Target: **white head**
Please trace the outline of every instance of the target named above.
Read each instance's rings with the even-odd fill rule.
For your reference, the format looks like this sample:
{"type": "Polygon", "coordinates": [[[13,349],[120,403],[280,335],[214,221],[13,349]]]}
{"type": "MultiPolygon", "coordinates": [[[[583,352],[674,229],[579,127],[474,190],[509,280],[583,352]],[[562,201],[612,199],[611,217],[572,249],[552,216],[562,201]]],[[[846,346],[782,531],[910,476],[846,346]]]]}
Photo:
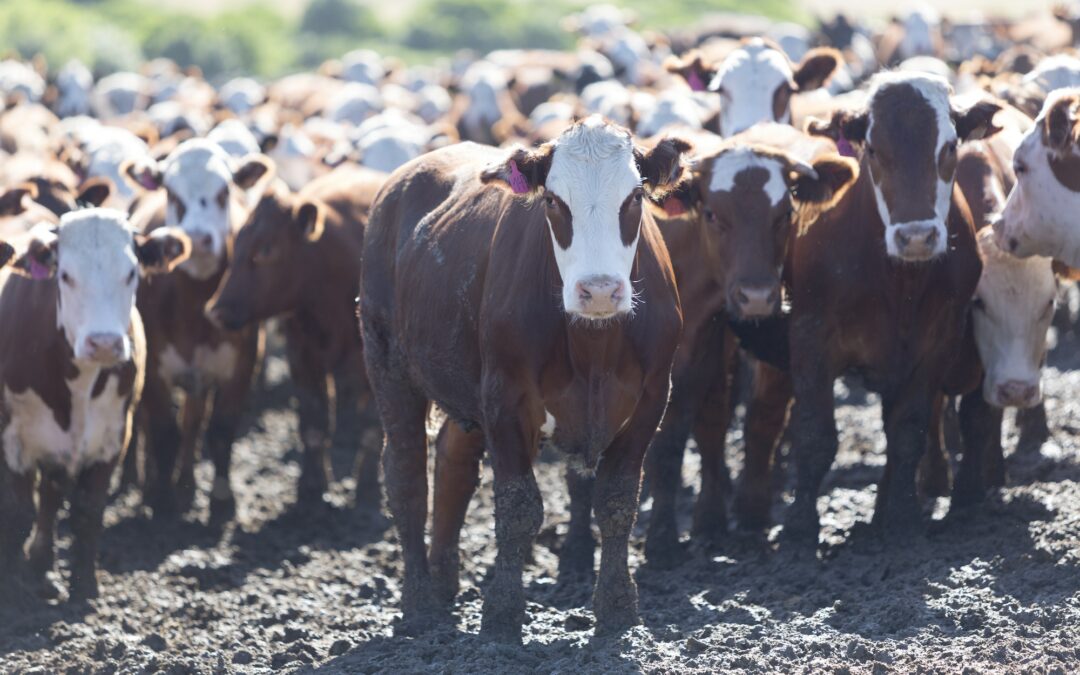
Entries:
{"type": "Polygon", "coordinates": [[[1080,211],[1080,131],[1077,118],[1080,107],[1080,88],[1054,91],[1047,99],[1042,112],[1021,142],[1014,155],[1015,185],[1009,196],[1000,220],[995,224],[999,246],[1017,256],[1043,255],[1055,258],[1070,266],[1080,266],[1080,229],[1077,225],[1077,215],[1080,211]]]}
{"type": "Polygon", "coordinates": [[[977,236],[984,265],[973,305],[972,320],[977,347],[985,372],[983,395],[987,402],[998,407],[1031,407],[1041,401],[1041,371],[1047,352],[1046,336],[1054,313],[1057,286],[1050,258],[1034,256],[1023,260],[1007,254],[998,247],[991,229],[985,227],[977,236]]]}
{"type": "Polygon", "coordinates": [[[110,365],[130,359],[132,346],[129,329],[140,272],[151,273],[168,270],[188,254],[189,243],[182,233],[166,228],[159,229],[151,235],[135,234],[122,212],[110,209],[92,208],[64,214],[58,225],[42,224],[32,229],[23,241],[16,245],[17,255],[13,263],[16,272],[47,283],[57,283],[57,324],[71,347],[76,361],[110,365]]]}
{"type": "Polygon", "coordinates": [[[486,168],[480,176],[483,181],[507,186],[516,194],[540,196],[551,237],[555,260],[563,283],[562,296],[565,310],[574,317],[602,321],[632,311],[631,271],[638,244],[642,217],[648,217],[643,206],[644,191],[661,189],[677,181],[682,171],[680,156],[690,146],[676,139],[666,139],[647,153],[635,148],[629,132],[594,115],[566,130],[556,140],[532,151],[515,149],[508,159],[486,168]]]}
{"type": "Polygon", "coordinates": [[[728,137],[743,131],[760,122],[791,123],[790,99],[793,93],[815,90],[825,85],[842,62],[842,54],[831,48],[810,49],[796,67],[777,44],[760,38],[747,41],[729,54],[718,66],[705,63],[699,53],[691,53],[681,60],[673,60],[668,63],[668,69],[681,74],[693,90],[707,89],[719,93],[721,98],[720,125],[720,136],[728,137]]]}
{"type": "Polygon", "coordinates": [[[163,186],[167,193],[166,225],[183,230],[192,241],[192,255],[179,268],[196,279],[207,279],[219,271],[224,263],[228,244],[233,234],[231,189],[234,185],[246,190],[261,182],[273,166],[268,159],[260,155],[249,156],[238,166],[219,144],[205,139],[193,139],[182,143],[163,161],[127,162],[122,169],[129,180],[151,191],[163,186]]]}
{"type": "Polygon", "coordinates": [[[890,72],[874,77],[865,109],[858,111],[836,111],[828,125],[813,121],[808,129],[812,133],[830,136],[840,145],[851,144],[860,148],[864,166],[872,182],[878,213],[885,226],[885,247],[889,256],[911,262],[931,260],[947,251],[947,221],[951,207],[959,141],[979,139],[998,131],[990,122],[1000,106],[988,101],[980,101],[967,110],[955,110],[950,100],[951,88],[942,78],[922,73],[890,72]]]}

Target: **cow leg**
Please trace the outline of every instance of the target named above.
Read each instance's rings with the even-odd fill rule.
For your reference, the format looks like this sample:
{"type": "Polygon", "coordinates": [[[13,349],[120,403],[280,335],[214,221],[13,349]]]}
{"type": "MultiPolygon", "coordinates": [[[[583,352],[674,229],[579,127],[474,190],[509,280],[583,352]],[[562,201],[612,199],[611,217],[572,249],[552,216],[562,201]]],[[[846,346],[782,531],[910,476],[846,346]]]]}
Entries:
{"type": "Polygon", "coordinates": [[[532,470],[532,460],[538,441],[538,430],[526,428],[528,416],[516,407],[508,409],[503,407],[503,401],[523,401],[525,396],[504,390],[509,382],[496,376],[486,376],[483,380],[498,391],[494,401],[485,401],[485,418],[490,426],[487,430],[487,446],[490,450],[494,475],[495,523],[497,551],[494,573],[484,596],[481,634],[487,638],[507,642],[520,642],[526,607],[522,578],[524,563],[531,553],[533,540],[543,522],[543,502],[532,470]],[[493,403],[494,410],[486,410],[488,403],[493,403]]]}
{"type": "Polygon", "coordinates": [[[816,547],[819,539],[820,523],[817,507],[817,499],[823,480],[833,463],[838,447],[833,389],[833,379],[820,355],[829,353],[824,349],[814,349],[816,334],[811,330],[802,332],[799,325],[792,325],[792,335],[801,335],[801,339],[793,342],[793,366],[802,366],[793,371],[793,390],[795,399],[791,423],[792,449],[796,466],[796,486],[794,500],[787,512],[782,535],[787,545],[799,548],[816,547]],[[795,348],[805,349],[804,353],[796,353],[795,348]]]}
{"type": "Polygon", "coordinates": [[[173,479],[181,436],[173,408],[173,401],[169,385],[162,379],[153,375],[148,367],[145,386],[138,413],[140,424],[146,431],[146,463],[147,473],[144,483],[144,502],[152,509],[154,518],[159,520],[174,518],[177,512],[177,503],[173,479]]]}
{"type": "Polygon", "coordinates": [[[32,469],[23,473],[18,473],[10,469],[3,457],[2,441],[0,441],[0,601],[4,600],[5,591],[15,591],[27,574],[26,560],[23,554],[23,548],[34,524],[35,512],[33,495],[36,471],[32,469]]]}
{"type": "Polygon", "coordinates": [[[122,493],[132,486],[140,485],[138,459],[139,455],[138,448],[142,434],[136,429],[131,434],[122,465],[118,492],[122,493]]]}
{"type": "Polygon", "coordinates": [[[592,527],[593,498],[595,478],[577,467],[568,465],[564,471],[569,495],[570,517],[567,534],[559,553],[558,579],[561,584],[575,578],[590,577],[594,572],[596,542],[593,536],[592,527]]]}
{"type": "Polygon", "coordinates": [[[1017,452],[1025,454],[1030,453],[1037,453],[1050,437],[1050,433],[1046,414],[1045,403],[1041,403],[1029,409],[1018,409],[1016,413],[1016,424],[1019,429],[1019,437],[1017,447],[1017,452]]]}
{"type": "Polygon", "coordinates": [[[436,457],[431,542],[429,562],[435,595],[442,603],[452,605],[459,589],[459,539],[470,500],[479,483],[480,465],[484,448],[483,432],[476,430],[466,433],[457,423],[447,419],[440,430],[436,443],[436,457]]]}
{"type": "Polygon", "coordinates": [[[60,588],[48,581],[48,573],[53,571],[55,562],[55,526],[58,512],[63,502],[63,486],[59,480],[62,476],[51,475],[47,472],[42,472],[38,487],[38,498],[37,517],[34,528],[34,533],[28,551],[29,570],[35,583],[44,597],[55,598],[60,594],[60,588]]]}
{"type": "Polygon", "coordinates": [[[596,476],[594,508],[601,535],[601,559],[593,599],[597,635],[613,634],[639,622],[637,587],[629,572],[628,561],[629,537],[637,515],[642,463],[653,431],[663,415],[669,391],[668,377],[647,383],[636,411],[629,424],[601,457],[596,476]]]}
{"type": "Polygon", "coordinates": [[[917,473],[917,492],[920,502],[948,495],[950,482],[950,467],[945,451],[944,421],[945,409],[953,404],[951,399],[942,394],[934,396],[934,402],[930,420],[927,449],[919,463],[917,473]]]}
{"type": "Polygon", "coordinates": [[[962,509],[979,503],[985,498],[984,463],[988,455],[1000,452],[1001,423],[1003,411],[988,404],[983,397],[980,389],[965,395],[960,401],[959,416],[963,453],[954,483],[950,511],[962,509]]]}
{"type": "MultiPolygon", "coordinates": [[[[727,532],[727,501],[732,492],[730,474],[726,461],[726,437],[734,411],[733,379],[732,375],[733,367],[722,368],[698,412],[693,431],[701,460],[701,489],[694,506],[691,534],[696,541],[713,544],[722,540],[727,532]]],[[[730,346],[724,360],[728,366],[738,366],[733,337],[729,336],[725,342],[730,346]]]]}
{"type": "Polygon", "coordinates": [[[98,462],[86,468],[79,474],[71,500],[71,527],[73,537],[71,551],[71,600],[76,601],[98,597],[98,584],[96,576],[98,547],[109,483],[118,459],[107,462],[98,462]]]}
{"type": "Polygon", "coordinates": [[[916,491],[916,472],[926,450],[934,407],[942,402],[937,392],[924,392],[917,385],[900,394],[895,393],[883,397],[882,408],[887,447],[885,473],[879,485],[873,521],[880,525],[886,540],[907,540],[919,530],[922,518],[916,491]]]}
{"type": "Polygon", "coordinates": [[[180,416],[180,435],[179,458],[176,483],[176,505],[179,513],[185,513],[191,509],[194,499],[196,486],[194,473],[198,441],[206,411],[207,398],[205,390],[185,394],[180,416]]]}
{"type": "Polygon", "coordinates": [[[788,415],[793,394],[790,374],[759,361],[755,367],[751,397],[746,410],[744,438],[745,453],[744,468],[737,485],[734,502],[734,513],[740,529],[748,531],[759,531],[771,523],[772,485],[772,471],[773,459],[788,422],[788,415]]]}
{"type": "Polygon", "coordinates": [[[329,374],[322,361],[319,348],[294,320],[287,320],[285,324],[286,334],[286,350],[291,376],[299,403],[299,424],[303,450],[302,469],[298,489],[299,502],[319,502],[328,488],[332,472],[327,451],[331,440],[328,380],[329,374]]]}
{"type": "Polygon", "coordinates": [[[220,385],[215,391],[209,423],[206,430],[205,445],[214,467],[214,475],[210,498],[210,522],[217,524],[232,520],[236,511],[236,504],[230,478],[232,448],[240,427],[255,377],[255,373],[261,358],[263,338],[262,327],[246,335],[240,347],[238,359],[232,377],[220,385]]]}
{"type": "MultiPolygon", "coordinates": [[[[344,423],[348,426],[350,442],[356,445],[356,453],[353,471],[355,486],[354,504],[359,511],[377,513],[381,503],[381,490],[379,476],[380,467],[379,458],[382,434],[366,375],[361,364],[351,365],[354,359],[350,357],[349,364],[336,379],[335,393],[338,399],[337,405],[336,425],[339,429],[344,423]]],[[[362,355],[358,349],[354,360],[359,360],[362,355]]]]}

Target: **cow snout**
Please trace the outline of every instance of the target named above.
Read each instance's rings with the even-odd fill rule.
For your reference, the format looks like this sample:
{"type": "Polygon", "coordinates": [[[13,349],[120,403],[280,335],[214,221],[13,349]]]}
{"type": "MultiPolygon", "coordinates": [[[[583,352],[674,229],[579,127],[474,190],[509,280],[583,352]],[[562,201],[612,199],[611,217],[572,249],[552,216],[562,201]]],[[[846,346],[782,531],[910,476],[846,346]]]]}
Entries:
{"type": "Polygon", "coordinates": [[[231,305],[219,304],[214,304],[206,306],[205,313],[209,321],[220,329],[232,331],[238,330],[244,327],[247,322],[241,311],[231,305]]]}
{"type": "Polygon", "coordinates": [[[938,227],[932,224],[920,224],[901,225],[896,228],[894,239],[899,257],[908,261],[923,261],[931,259],[941,252],[939,231],[938,227]]]}
{"type": "Polygon", "coordinates": [[[1010,380],[998,385],[997,392],[998,403],[1002,407],[1028,408],[1038,403],[1040,398],[1038,384],[1015,380],[1010,380]]]}
{"type": "Polygon", "coordinates": [[[738,314],[741,318],[748,319],[762,318],[770,316],[778,309],[780,297],[780,288],[778,283],[758,285],[740,284],[734,288],[733,298],[738,314]]]}
{"type": "Polygon", "coordinates": [[[201,234],[197,234],[191,237],[193,251],[200,253],[207,254],[214,253],[214,239],[212,235],[208,233],[201,234]]]}
{"type": "Polygon", "coordinates": [[[88,336],[85,340],[85,356],[91,360],[101,363],[112,364],[122,359],[125,355],[125,343],[124,336],[110,333],[95,333],[88,336]]]}
{"type": "Polygon", "coordinates": [[[609,317],[617,313],[624,300],[626,290],[622,281],[613,276],[605,275],[599,275],[580,280],[576,285],[576,290],[579,308],[582,315],[592,318],[604,318],[609,317]]]}

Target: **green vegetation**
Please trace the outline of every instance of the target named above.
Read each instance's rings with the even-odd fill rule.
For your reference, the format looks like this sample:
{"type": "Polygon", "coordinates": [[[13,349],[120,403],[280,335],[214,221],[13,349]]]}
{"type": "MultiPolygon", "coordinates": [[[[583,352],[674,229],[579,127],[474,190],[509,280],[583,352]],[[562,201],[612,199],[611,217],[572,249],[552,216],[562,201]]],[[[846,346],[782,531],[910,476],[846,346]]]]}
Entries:
{"type": "MultiPolygon", "coordinates": [[[[209,77],[240,73],[269,77],[312,66],[357,47],[367,47],[413,62],[427,60],[467,47],[481,52],[505,47],[568,48],[575,40],[559,28],[559,19],[585,5],[584,0],[405,0],[390,17],[379,12],[386,4],[363,0],[311,0],[297,19],[287,19],[265,3],[224,3],[232,9],[208,16],[161,8],[149,0],[6,0],[0,4],[0,44],[27,57],[40,53],[54,66],[76,56],[100,74],[134,67],[147,58],[168,57],[185,66],[196,65],[209,77]]],[[[658,29],[691,25],[707,12],[744,10],[784,19],[800,19],[792,0],[624,0],[620,3],[638,12],[641,27],[658,29]]]]}

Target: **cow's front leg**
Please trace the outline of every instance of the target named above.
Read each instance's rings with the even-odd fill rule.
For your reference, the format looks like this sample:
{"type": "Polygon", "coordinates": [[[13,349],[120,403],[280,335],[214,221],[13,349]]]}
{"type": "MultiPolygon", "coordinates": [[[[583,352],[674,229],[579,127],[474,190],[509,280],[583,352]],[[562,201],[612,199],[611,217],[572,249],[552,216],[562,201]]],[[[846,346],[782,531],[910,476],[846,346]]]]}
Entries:
{"type": "Polygon", "coordinates": [[[56,598],[62,590],[48,579],[49,572],[53,571],[55,560],[55,526],[58,512],[63,502],[63,475],[56,475],[49,472],[42,472],[38,488],[38,506],[34,532],[28,551],[29,569],[35,584],[43,597],[56,598]]]}
{"type": "Polygon", "coordinates": [[[36,470],[32,469],[24,472],[16,472],[9,467],[2,454],[3,448],[0,441],[0,606],[6,605],[19,587],[26,576],[26,560],[23,553],[23,547],[30,534],[34,521],[34,500],[33,495],[36,470]]]}
{"type": "Polygon", "coordinates": [[[194,471],[198,449],[198,443],[201,433],[206,410],[207,398],[205,389],[200,389],[186,393],[180,412],[180,438],[176,488],[176,503],[177,511],[182,514],[190,510],[194,502],[196,488],[194,471]]]}
{"type": "Polygon", "coordinates": [[[565,476],[569,495],[570,519],[567,534],[559,552],[558,578],[561,583],[577,577],[589,577],[593,574],[596,543],[592,531],[592,512],[595,478],[585,473],[578,467],[567,465],[565,476]]]}
{"type": "Polygon", "coordinates": [[[303,454],[301,465],[301,475],[298,487],[298,501],[303,502],[319,502],[328,488],[332,475],[328,452],[331,436],[328,378],[329,374],[323,363],[318,347],[294,320],[285,321],[287,358],[299,405],[299,423],[303,454]]]}
{"type": "Polygon", "coordinates": [[[71,599],[77,601],[98,597],[98,583],[96,575],[98,547],[110,479],[118,460],[114,457],[112,461],[96,463],[82,470],[77,479],[71,501],[71,524],[73,539],[71,550],[71,599]]]}
{"type": "Polygon", "coordinates": [[[468,432],[448,418],[440,430],[436,443],[436,454],[432,528],[429,562],[435,593],[439,600],[448,605],[452,604],[459,588],[459,539],[469,503],[479,483],[480,464],[484,448],[484,435],[479,429],[468,432]]]}
{"type": "Polygon", "coordinates": [[[918,466],[926,450],[937,388],[928,386],[921,382],[913,382],[901,393],[883,396],[882,408],[887,446],[886,470],[879,486],[873,522],[881,526],[884,537],[890,541],[906,541],[921,529],[922,518],[916,488],[916,477],[918,466]]]}

